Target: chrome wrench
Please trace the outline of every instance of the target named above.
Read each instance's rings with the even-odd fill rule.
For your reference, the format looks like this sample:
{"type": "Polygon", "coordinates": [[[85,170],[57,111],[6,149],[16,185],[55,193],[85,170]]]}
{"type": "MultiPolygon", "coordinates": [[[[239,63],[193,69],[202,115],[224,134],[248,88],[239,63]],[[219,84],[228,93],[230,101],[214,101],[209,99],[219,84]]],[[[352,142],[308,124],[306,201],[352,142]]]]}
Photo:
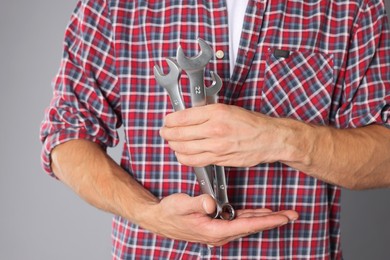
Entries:
{"type": "MultiPolygon", "coordinates": [[[[229,202],[227,193],[226,174],[223,166],[214,165],[214,190],[220,209],[220,218],[228,220],[231,220],[235,218],[235,211],[233,207],[229,202]]],[[[211,72],[211,76],[214,83],[209,87],[205,89],[207,101],[207,104],[214,104],[218,103],[218,94],[221,89],[222,85],[222,80],[218,75],[211,72]]]]}
{"type": "Polygon", "coordinates": [[[154,65],[154,72],[155,78],[160,86],[161,86],[167,91],[171,101],[174,110],[177,111],[184,110],[185,108],[180,86],[179,81],[181,74],[181,69],[175,61],[171,58],[166,58],[166,61],[169,67],[169,73],[164,75],[161,69],[158,65],[154,65]]]}
{"type": "MultiPolygon", "coordinates": [[[[181,73],[181,68],[177,64],[172,58],[165,58],[170,70],[168,74],[163,74],[161,68],[157,65],[154,66],[154,72],[155,78],[158,84],[163,87],[167,91],[174,109],[176,111],[185,110],[185,105],[182,96],[179,80],[181,73]]],[[[214,192],[213,185],[210,180],[209,174],[206,167],[194,167],[195,174],[198,182],[200,186],[202,193],[208,194],[213,197],[214,201],[218,201],[214,192]]],[[[211,216],[214,218],[218,218],[220,211],[220,207],[218,204],[217,211],[211,216]]]]}
{"type": "MultiPolygon", "coordinates": [[[[213,49],[202,39],[198,37],[198,43],[200,47],[200,51],[197,56],[191,57],[187,57],[180,45],[177,50],[177,61],[180,67],[185,70],[189,78],[190,84],[191,98],[192,106],[195,107],[203,106],[207,104],[207,102],[204,84],[204,71],[206,66],[213,57],[213,49]]],[[[220,217],[220,215],[222,208],[216,196],[215,190],[213,188],[214,183],[210,181],[214,179],[212,166],[208,166],[206,167],[194,167],[194,170],[203,193],[210,194],[214,198],[217,203],[217,211],[214,217],[220,217]]],[[[220,89],[222,86],[222,80],[218,82],[213,82],[213,85],[218,84],[220,89]]]]}
{"type": "MultiPolygon", "coordinates": [[[[179,66],[173,59],[167,57],[167,62],[170,68],[169,74],[164,75],[159,67],[155,65],[154,72],[157,82],[166,89],[171,99],[174,110],[177,111],[185,109],[179,84],[179,80],[181,72],[181,68],[184,68],[189,77],[190,81],[192,104],[194,106],[200,106],[213,103],[217,103],[217,94],[220,90],[222,86],[222,81],[218,75],[211,72],[213,83],[209,88],[205,89],[204,84],[204,70],[213,55],[211,47],[201,39],[197,39],[202,51],[195,57],[190,58],[186,57],[180,46],[177,52],[179,66]]],[[[210,165],[206,167],[194,167],[195,173],[203,193],[208,194],[217,202],[217,211],[213,214],[214,219],[218,217],[229,220],[234,219],[235,215],[234,209],[229,203],[227,195],[225,173],[223,167],[210,165]],[[213,183],[209,180],[213,179],[213,183]]]]}
{"type": "MultiPolygon", "coordinates": [[[[203,40],[198,37],[198,43],[200,47],[200,51],[198,55],[194,57],[186,57],[180,45],[177,51],[177,60],[180,67],[185,70],[190,80],[190,84],[192,103],[193,106],[202,106],[208,104],[213,104],[218,102],[218,93],[222,87],[222,81],[217,74],[211,73],[213,84],[207,89],[204,88],[204,71],[206,66],[213,56],[213,49],[203,40]]],[[[229,202],[228,199],[226,187],[226,178],[224,168],[219,166],[214,166],[214,176],[209,172],[209,178],[214,180],[214,192],[218,206],[217,213],[222,219],[234,219],[235,215],[234,209],[229,202]]]]}

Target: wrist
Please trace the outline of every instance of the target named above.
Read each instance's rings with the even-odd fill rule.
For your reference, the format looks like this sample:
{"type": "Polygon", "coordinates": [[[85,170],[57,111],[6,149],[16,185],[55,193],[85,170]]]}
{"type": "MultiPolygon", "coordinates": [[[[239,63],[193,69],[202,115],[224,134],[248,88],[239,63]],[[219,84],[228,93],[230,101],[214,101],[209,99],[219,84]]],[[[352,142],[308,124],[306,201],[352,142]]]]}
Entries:
{"type": "Polygon", "coordinates": [[[102,198],[106,198],[107,207],[112,207],[109,211],[139,225],[143,224],[147,222],[146,218],[148,210],[153,206],[159,203],[159,199],[156,197],[140,183],[125,171],[122,167],[117,164],[110,158],[109,159],[108,167],[105,172],[108,173],[104,177],[100,175],[100,178],[95,178],[99,180],[102,194],[101,195],[102,198]]]}
{"type": "Polygon", "coordinates": [[[283,142],[280,161],[289,165],[294,164],[294,165],[298,164],[308,168],[313,164],[313,160],[319,140],[318,127],[302,122],[296,120],[290,119],[277,119],[281,129],[280,133],[281,137],[279,140],[283,142]]]}
{"type": "Polygon", "coordinates": [[[133,199],[130,204],[129,201],[124,202],[120,204],[125,205],[124,213],[124,217],[134,223],[147,229],[150,229],[150,224],[155,220],[149,218],[151,217],[155,218],[156,214],[155,213],[158,207],[160,200],[143,187],[138,187],[138,191],[137,194],[133,194],[133,199]]]}

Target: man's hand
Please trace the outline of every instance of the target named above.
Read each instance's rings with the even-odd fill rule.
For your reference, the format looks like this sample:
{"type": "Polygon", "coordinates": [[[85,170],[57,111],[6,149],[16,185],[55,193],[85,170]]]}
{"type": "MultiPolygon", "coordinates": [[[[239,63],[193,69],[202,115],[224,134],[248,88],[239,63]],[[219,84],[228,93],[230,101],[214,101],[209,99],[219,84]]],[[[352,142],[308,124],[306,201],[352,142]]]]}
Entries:
{"type": "Polygon", "coordinates": [[[230,221],[211,218],[207,215],[213,213],[216,207],[214,200],[208,195],[204,194],[197,197],[191,197],[185,194],[173,194],[163,199],[157,204],[145,210],[144,220],[140,224],[155,233],[169,238],[193,242],[197,242],[214,246],[219,246],[227,243],[230,241],[252,234],[284,225],[298,218],[298,214],[294,211],[289,210],[277,212],[273,212],[267,209],[252,209],[238,210],[236,219],[230,221]]]}
{"type": "Polygon", "coordinates": [[[208,195],[193,197],[183,194],[175,194],[168,196],[161,200],[157,199],[119,166],[97,144],[84,140],[73,140],[60,145],[52,153],[52,165],[57,177],[69,186],[82,198],[97,208],[119,215],[153,232],[166,237],[188,241],[205,243],[211,245],[221,245],[240,237],[246,236],[250,234],[280,226],[296,219],[298,214],[293,211],[272,212],[266,209],[260,209],[238,210],[236,219],[232,221],[213,219],[207,216],[215,211],[216,205],[213,199],[208,195]]]}
{"type": "Polygon", "coordinates": [[[174,150],[179,161],[185,165],[194,166],[205,166],[211,164],[226,166],[245,167],[253,166],[263,162],[273,162],[283,159],[290,150],[292,146],[287,143],[285,138],[286,130],[281,123],[276,123],[277,119],[268,117],[259,113],[251,112],[239,107],[219,104],[200,107],[192,108],[167,115],[164,126],[160,132],[161,136],[168,141],[170,147],[174,150]]]}
{"type": "Polygon", "coordinates": [[[390,183],[390,148],[390,130],[380,125],[371,125],[354,129],[338,129],[328,126],[317,126],[291,119],[268,117],[257,112],[249,111],[239,107],[219,104],[187,109],[167,115],[164,126],[160,132],[161,136],[168,141],[170,147],[174,150],[179,161],[185,165],[194,166],[205,166],[211,164],[224,166],[247,167],[259,164],[279,161],[311,176],[326,182],[351,189],[363,189],[381,187],[389,187],[390,183]]]}

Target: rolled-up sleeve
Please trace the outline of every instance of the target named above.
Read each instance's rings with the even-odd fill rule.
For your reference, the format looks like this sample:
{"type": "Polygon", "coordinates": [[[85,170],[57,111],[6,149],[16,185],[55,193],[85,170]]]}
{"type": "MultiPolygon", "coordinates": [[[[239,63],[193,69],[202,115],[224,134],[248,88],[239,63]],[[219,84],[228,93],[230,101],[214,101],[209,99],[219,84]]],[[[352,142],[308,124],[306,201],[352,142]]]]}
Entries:
{"type": "Polygon", "coordinates": [[[54,176],[51,167],[50,153],[55,146],[73,139],[84,139],[99,143],[103,148],[115,146],[118,142],[117,128],[121,125],[120,112],[120,93],[116,74],[115,51],[113,39],[114,35],[108,6],[105,1],[80,1],[75,10],[65,33],[64,50],[59,71],[53,81],[53,97],[49,106],[45,112],[45,116],[40,129],[40,138],[43,144],[41,161],[44,169],[48,174],[54,176]]]}
{"type": "Polygon", "coordinates": [[[390,33],[388,21],[384,6],[383,1],[367,1],[360,9],[355,21],[349,48],[348,57],[344,72],[345,78],[342,89],[342,99],[335,115],[335,126],[339,128],[353,128],[373,124],[381,124],[390,127],[390,33]]]}

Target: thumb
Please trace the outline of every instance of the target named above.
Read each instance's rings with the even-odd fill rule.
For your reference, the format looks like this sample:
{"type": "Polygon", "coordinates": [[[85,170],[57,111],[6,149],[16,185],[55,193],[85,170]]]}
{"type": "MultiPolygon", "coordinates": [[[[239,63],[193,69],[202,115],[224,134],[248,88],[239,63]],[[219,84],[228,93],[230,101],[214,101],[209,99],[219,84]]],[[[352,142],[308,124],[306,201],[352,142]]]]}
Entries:
{"type": "Polygon", "coordinates": [[[209,195],[207,194],[203,194],[196,197],[191,198],[191,202],[189,206],[189,210],[193,213],[211,214],[215,212],[216,210],[216,205],[217,207],[215,200],[209,195]]]}

